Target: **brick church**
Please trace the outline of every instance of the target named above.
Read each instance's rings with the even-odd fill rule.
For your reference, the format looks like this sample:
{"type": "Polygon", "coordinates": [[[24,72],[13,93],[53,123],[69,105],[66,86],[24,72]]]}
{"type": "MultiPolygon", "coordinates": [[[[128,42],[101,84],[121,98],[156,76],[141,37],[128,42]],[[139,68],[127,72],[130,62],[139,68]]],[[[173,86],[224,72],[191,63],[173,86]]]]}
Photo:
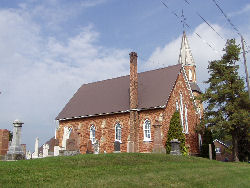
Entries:
{"type": "Polygon", "coordinates": [[[200,120],[203,110],[202,104],[195,100],[195,96],[199,95],[201,92],[196,82],[196,67],[187,39],[184,31],[182,39],[178,64],[158,69],[145,72],[137,73],[137,55],[134,51],[130,53],[130,75],[96,82],[82,85],[55,119],[59,121],[59,126],[56,132],[56,139],[58,139],[60,147],[65,147],[63,137],[66,128],[70,128],[81,154],[88,152],[89,144],[93,144],[98,143],[98,150],[100,153],[125,152],[164,152],[164,148],[171,118],[173,114],[177,109],[180,113],[181,123],[186,139],[186,145],[189,149],[189,154],[195,155],[199,153],[199,139],[195,129],[200,120]]]}

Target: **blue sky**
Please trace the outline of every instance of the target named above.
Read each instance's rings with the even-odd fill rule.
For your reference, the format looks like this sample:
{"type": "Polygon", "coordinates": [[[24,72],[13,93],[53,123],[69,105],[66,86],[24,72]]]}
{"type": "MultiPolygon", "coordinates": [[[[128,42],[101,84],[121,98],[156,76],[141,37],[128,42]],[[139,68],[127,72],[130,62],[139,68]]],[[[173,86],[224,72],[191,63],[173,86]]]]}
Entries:
{"type": "MultiPolygon", "coordinates": [[[[34,150],[35,137],[40,137],[40,145],[53,136],[56,124],[54,119],[67,102],[82,84],[129,74],[129,51],[136,51],[139,57],[138,62],[139,72],[176,64],[178,57],[183,28],[181,23],[170,11],[174,11],[180,17],[183,8],[187,23],[191,26],[191,29],[185,28],[197,68],[197,76],[198,82],[204,91],[205,87],[203,83],[208,77],[207,69],[208,61],[220,58],[225,42],[197,16],[196,12],[200,13],[216,30],[224,39],[236,38],[239,43],[239,37],[228,23],[212,1],[188,0],[190,6],[183,0],[163,0],[170,9],[167,9],[159,0],[70,0],[22,0],[0,0],[0,89],[1,93],[0,98],[0,128],[6,128],[12,131],[12,122],[18,118],[24,122],[22,137],[22,142],[27,144],[29,149],[34,150]],[[203,39],[213,45],[217,52],[215,52],[196,36],[195,32],[199,33],[203,39]]],[[[250,0],[216,0],[244,36],[246,41],[250,46],[250,0]]],[[[241,69],[241,75],[244,75],[241,69]]]]}

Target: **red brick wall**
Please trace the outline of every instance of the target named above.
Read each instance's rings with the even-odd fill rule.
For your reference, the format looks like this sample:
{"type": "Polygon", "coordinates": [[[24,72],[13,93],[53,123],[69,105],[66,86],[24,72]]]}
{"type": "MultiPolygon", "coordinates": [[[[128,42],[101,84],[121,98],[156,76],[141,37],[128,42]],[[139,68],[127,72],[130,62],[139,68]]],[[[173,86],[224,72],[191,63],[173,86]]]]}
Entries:
{"type": "Polygon", "coordinates": [[[0,155],[6,155],[8,150],[9,138],[9,131],[6,129],[0,129],[0,155]]]}
{"type": "Polygon", "coordinates": [[[100,145],[100,152],[104,152],[105,151],[109,153],[114,151],[115,131],[115,125],[118,121],[121,124],[122,128],[122,135],[121,152],[126,152],[127,150],[127,141],[129,133],[129,113],[124,113],[120,114],[117,114],[100,116],[85,118],[70,120],[64,121],[60,121],[60,128],[57,133],[57,138],[59,139],[59,143],[60,147],[62,143],[63,132],[63,128],[64,126],[68,126],[73,127],[74,130],[79,133],[80,137],[80,152],[82,153],[86,153],[87,147],[87,143],[90,137],[90,129],[91,125],[95,125],[96,134],[95,138],[99,141],[100,145]]]}
{"type": "MultiPolygon", "coordinates": [[[[185,134],[186,138],[186,146],[190,147],[188,151],[192,154],[196,154],[199,153],[198,140],[198,136],[195,130],[196,129],[196,125],[199,123],[199,119],[197,113],[196,115],[196,110],[194,105],[193,100],[191,97],[190,92],[187,88],[183,75],[184,74],[180,74],[177,79],[176,82],[175,86],[168,101],[167,106],[164,113],[165,118],[164,119],[164,124],[163,129],[164,135],[167,135],[167,133],[169,126],[171,118],[176,109],[176,101],[178,101],[179,106],[180,104],[180,93],[182,93],[183,101],[183,106],[184,108],[186,104],[187,105],[188,113],[188,134],[185,134]]],[[[166,140],[166,137],[164,137],[163,141],[165,144],[166,140]]],[[[183,118],[184,122],[185,125],[185,118],[183,118]]],[[[185,115],[184,110],[183,111],[183,115],[185,115]]]]}
{"type": "Polygon", "coordinates": [[[226,150],[228,149],[223,145],[216,141],[214,142],[215,148],[220,148],[220,153],[216,153],[216,160],[221,161],[225,161],[225,158],[227,158],[229,162],[230,161],[234,161],[233,160],[232,152],[230,150],[226,150]]]}
{"type": "Polygon", "coordinates": [[[159,121],[163,117],[164,109],[153,109],[151,110],[140,111],[139,114],[139,127],[138,132],[139,138],[138,142],[139,148],[139,152],[152,152],[153,148],[154,140],[154,127],[153,125],[158,123],[157,120],[159,121]],[[149,119],[151,123],[151,141],[144,141],[144,136],[143,127],[144,121],[147,119],[149,119]]]}
{"type": "MultiPolygon", "coordinates": [[[[137,130],[138,140],[136,147],[139,152],[152,152],[154,140],[154,127],[153,125],[160,122],[162,124],[161,128],[162,134],[162,144],[165,145],[167,134],[169,127],[170,120],[172,116],[176,109],[176,101],[180,102],[180,91],[183,96],[183,106],[187,105],[188,113],[188,121],[189,131],[186,135],[186,144],[189,148],[190,153],[194,154],[198,153],[198,136],[195,130],[196,125],[198,122],[198,116],[195,112],[195,108],[191,97],[190,92],[187,88],[184,79],[183,74],[180,74],[177,79],[173,90],[168,100],[167,107],[164,109],[156,109],[140,111],[138,112],[139,120],[139,126],[137,130]],[[143,124],[146,118],[151,121],[151,141],[144,141],[143,124]]],[[[87,143],[90,137],[90,126],[93,124],[96,130],[96,138],[100,144],[100,153],[105,151],[109,153],[114,151],[115,131],[115,125],[118,121],[122,126],[122,135],[121,152],[127,152],[127,142],[129,138],[130,124],[130,113],[122,113],[118,114],[106,115],[84,118],[69,120],[59,121],[60,129],[58,130],[57,137],[61,146],[62,141],[63,133],[63,127],[68,126],[72,127],[80,136],[80,149],[81,153],[86,153],[87,147],[87,143]]]]}

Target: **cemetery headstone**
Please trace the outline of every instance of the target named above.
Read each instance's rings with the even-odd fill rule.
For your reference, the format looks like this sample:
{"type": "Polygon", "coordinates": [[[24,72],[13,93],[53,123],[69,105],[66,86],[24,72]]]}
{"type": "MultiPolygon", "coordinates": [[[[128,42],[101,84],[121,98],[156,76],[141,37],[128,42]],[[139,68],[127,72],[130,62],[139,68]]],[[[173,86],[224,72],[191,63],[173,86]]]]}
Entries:
{"type": "Polygon", "coordinates": [[[59,156],[60,146],[54,146],[54,156],[59,156]]]}
{"type": "Polygon", "coordinates": [[[35,150],[33,154],[32,153],[32,158],[38,158],[39,156],[39,139],[40,138],[36,137],[35,144],[35,150]]]}
{"type": "Polygon", "coordinates": [[[154,142],[153,149],[153,153],[166,153],[166,151],[162,143],[161,130],[161,124],[155,124],[157,125],[153,125],[155,129],[154,130],[154,142]]]}
{"type": "Polygon", "coordinates": [[[115,141],[114,144],[114,151],[116,152],[120,152],[120,142],[119,141],[115,141]]]}
{"type": "Polygon", "coordinates": [[[49,154],[48,153],[49,149],[49,145],[48,144],[44,144],[43,147],[43,157],[47,157],[49,154]]]}
{"type": "Polygon", "coordinates": [[[93,145],[94,145],[94,154],[99,154],[99,141],[97,139],[93,145]]]}
{"type": "Polygon", "coordinates": [[[74,139],[67,139],[66,144],[66,150],[69,151],[74,151],[78,150],[77,143],[76,145],[76,140],[74,139]]]}
{"type": "Polygon", "coordinates": [[[26,153],[26,159],[31,159],[31,152],[28,150],[26,153]]]}
{"type": "Polygon", "coordinates": [[[92,154],[93,153],[93,149],[92,142],[91,140],[88,140],[87,145],[87,149],[86,153],[88,154],[92,154]]]}
{"type": "Polygon", "coordinates": [[[66,150],[66,143],[67,139],[69,139],[72,129],[73,128],[68,127],[64,127],[64,131],[62,143],[62,148],[65,148],[66,150]]]}
{"type": "Polygon", "coordinates": [[[173,155],[181,155],[180,148],[179,144],[180,146],[180,141],[178,141],[178,139],[174,139],[170,141],[171,143],[171,149],[170,154],[173,155]]]}

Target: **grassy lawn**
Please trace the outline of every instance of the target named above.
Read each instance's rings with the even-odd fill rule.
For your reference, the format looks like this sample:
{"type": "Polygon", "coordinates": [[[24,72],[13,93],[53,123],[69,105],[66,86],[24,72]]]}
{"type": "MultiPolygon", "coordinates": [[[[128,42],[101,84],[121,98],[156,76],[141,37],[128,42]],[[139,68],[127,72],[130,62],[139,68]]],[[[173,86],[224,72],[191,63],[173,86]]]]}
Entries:
{"type": "Polygon", "coordinates": [[[54,157],[39,159],[18,161],[12,162],[0,161],[0,187],[88,187],[228,187],[250,187],[250,165],[247,163],[228,163],[213,161],[195,157],[173,156],[162,154],[127,154],[122,154],[81,155],[70,157],[54,157]]]}

